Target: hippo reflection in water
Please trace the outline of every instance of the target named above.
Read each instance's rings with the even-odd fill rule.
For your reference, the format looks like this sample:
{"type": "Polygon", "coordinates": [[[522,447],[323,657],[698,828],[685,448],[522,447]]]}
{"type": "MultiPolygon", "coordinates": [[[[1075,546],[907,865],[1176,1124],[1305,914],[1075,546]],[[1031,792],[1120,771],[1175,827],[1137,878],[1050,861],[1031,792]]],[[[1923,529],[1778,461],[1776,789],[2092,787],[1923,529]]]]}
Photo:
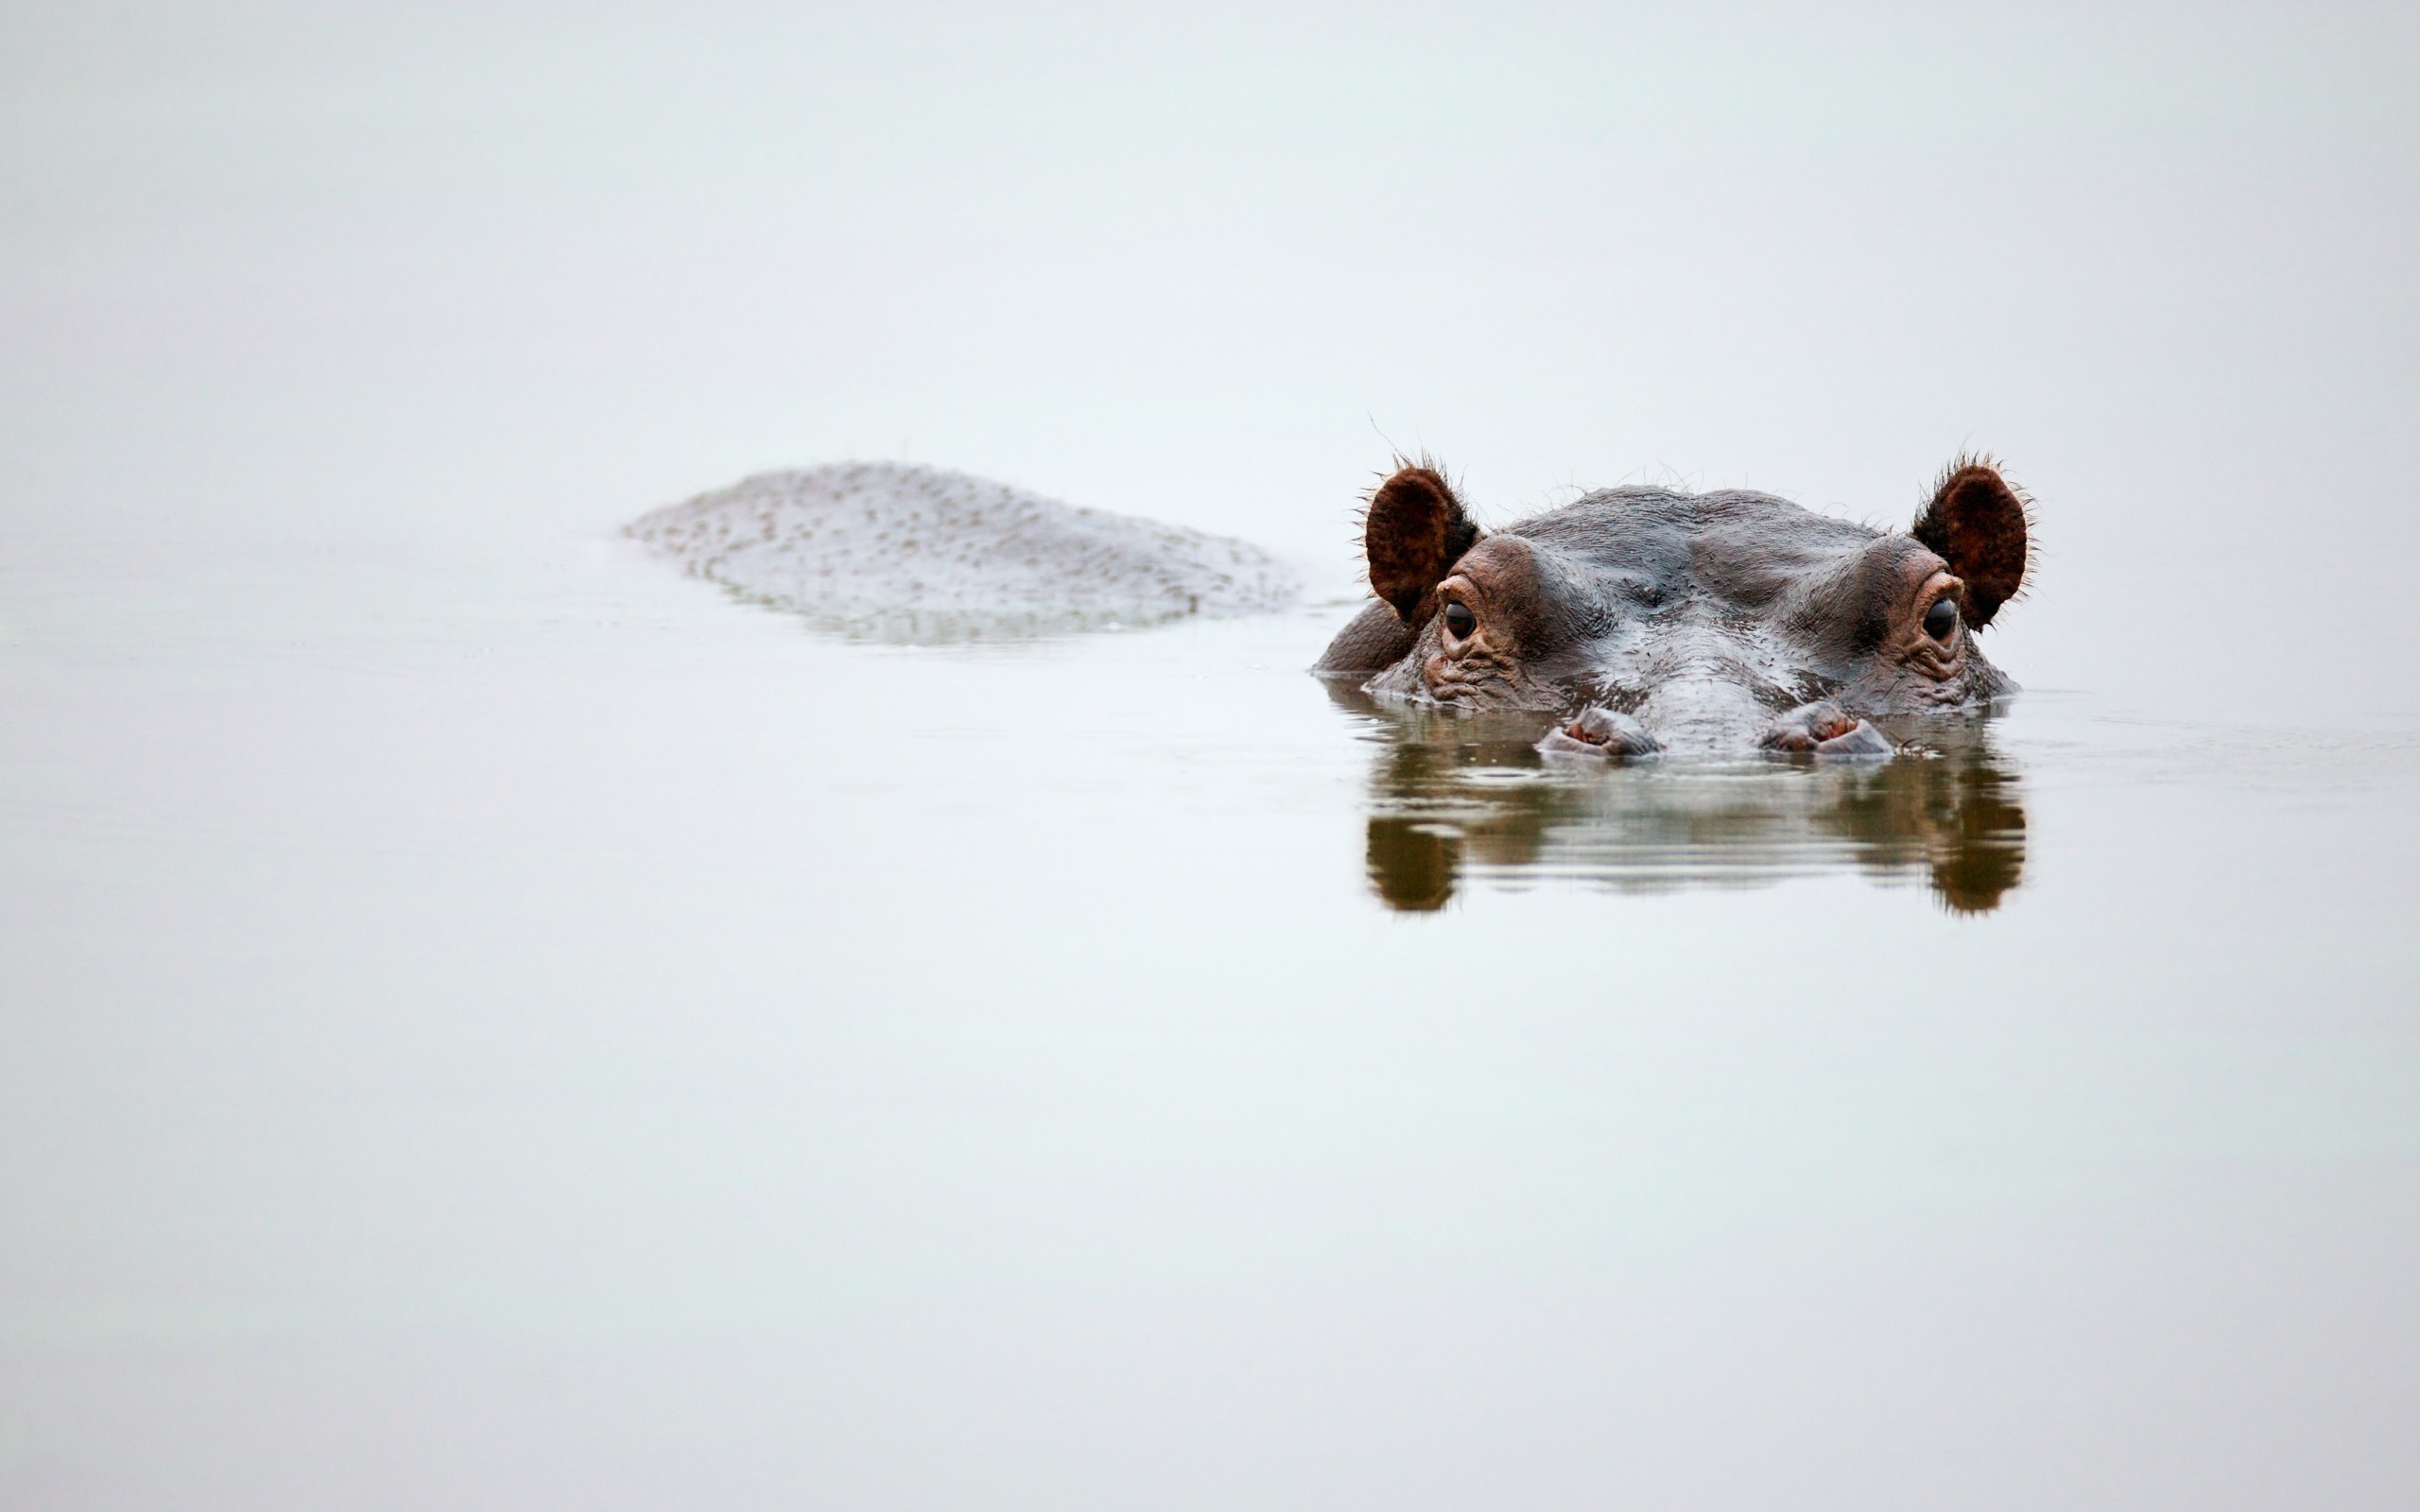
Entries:
{"type": "Polygon", "coordinates": [[[1389,907],[1414,912],[1440,909],[1474,879],[1514,888],[1550,878],[1634,891],[1760,885],[1789,877],[1849,871],[1884,884],[1921,880],[1945,909],[1962,915],[1992,911],[2021,880],[2027,827],[2018,771],[1995,747],[1985,719],[1943,716],[1886,719],[1918,755],[1889,762],[1825,762],[1806,769],[1762,762],[1674,767],[1653,761],[1593,775],[1538,751],[1539,715],[1506,712],[1465,715],[1377,700],[1340,679],[1328,690],[1383,748],[1372,769],[1366,855],[1372,887],[1389,907]]]}
{"type": "Polygon", "coordinates": [[[1886,758],[1897,748],[1874,721],[1983,707],[2015,686],[1985,660],[1974,638],[2024,586],[2029,563],[2028,504],[1990,462],[1962,457],[1946,469],[1906,535],[1813,514],[1779,497],[1741,490],[1697,494],[1640,486],[1599,491],[1491,534],[1479,531],[1440,470],[1404,465],[1372,494],[1364,532],[1371,585],[1377,598],[1338,634],[1313,670],[1362,679],[1369,695],[1397,705],[1547,712],[1558,717],[1538,746],[1546,755],[1620,760],[1665,754],[1695,758],[1767,752],[1833,758],[1886,758]]]}

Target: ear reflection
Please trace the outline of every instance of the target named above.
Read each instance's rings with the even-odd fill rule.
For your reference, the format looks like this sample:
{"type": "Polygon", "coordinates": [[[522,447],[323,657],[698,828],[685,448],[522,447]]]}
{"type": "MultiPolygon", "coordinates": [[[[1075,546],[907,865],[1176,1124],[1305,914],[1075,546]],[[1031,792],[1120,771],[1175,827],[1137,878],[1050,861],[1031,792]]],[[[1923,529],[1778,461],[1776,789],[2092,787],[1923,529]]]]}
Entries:
{"type": "Polygon", "coordinates": [[[1453,896],[1461,864],[1461,837],[1451,830],[1406,817],[1374,815],[1368,822],[1369,872],[1374,886],[1389,905],[1398,910],[1426,912],[1442,908],[1453,896]]]}
{"type": "Polygon", "coordinates": [[[1987,718],[1931,721],[1891,730],[1938,754],[1902,757],[1876,766],[1798,766],[1761,763],[1710,769],[1649,764],[1608,770],[1548,765],[1532,749],[1546,721],[1530,715],[1461,717],[1393,710],[1343,684],[1330,683],[1330,696],[1359,717],[1379,750],[1372,771],[1366,855],[1371,887],[1392,909],[1437,911],[1475,879],[1515,888],[1561,879],[1631,891],[1768,885],[1785,878],[1853,870],[1884,884],[1922,880],[1947,911],[1989,913],[2021,882],[2026,820],[2016,765],[1994,747],[1987,718]]]}

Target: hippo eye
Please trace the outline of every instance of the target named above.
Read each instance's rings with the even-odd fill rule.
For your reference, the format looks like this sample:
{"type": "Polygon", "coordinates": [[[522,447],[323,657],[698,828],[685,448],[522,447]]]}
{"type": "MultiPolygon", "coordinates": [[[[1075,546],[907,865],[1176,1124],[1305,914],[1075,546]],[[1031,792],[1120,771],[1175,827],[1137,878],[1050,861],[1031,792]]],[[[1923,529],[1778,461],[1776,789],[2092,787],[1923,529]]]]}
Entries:
{"type": "Polygon", "coordinates": [[[1937,641],[1946,643],[1958,622],[1958,612],[1954,599],[1945,596],[1935,601],[1926,614],[1923,623],[1926,633],[1937,641]]]}
{"type": "Polygon", "coordinates": [[[1476,628],[1476,615],[1467,606],[1458,601],[1451,601],[1446,604],[1443,611],[1443,622],[1448,631],[1457,639],[1467,638],[1476,628]]]}

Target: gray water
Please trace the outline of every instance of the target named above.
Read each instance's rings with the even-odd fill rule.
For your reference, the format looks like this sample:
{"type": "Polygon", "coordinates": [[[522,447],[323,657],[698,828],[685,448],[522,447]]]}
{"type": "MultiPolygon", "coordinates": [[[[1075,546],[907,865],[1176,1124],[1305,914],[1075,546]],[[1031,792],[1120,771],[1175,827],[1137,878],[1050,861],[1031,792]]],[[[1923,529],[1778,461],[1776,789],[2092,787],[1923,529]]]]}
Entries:
{"type": "Polygon", "coordinates": [[[1070,11],[349,15],[255,9],[9,11],[0,33],[0,1503],[12,1507],[2408,1507],[2420,1494],[2419,659],[2407,627],[2420,252],[2411,23],[2394,13],[1270,13],[1183,23],[1070,11]],[[1761,489],[1890,524],[1953,451],[1988,446],[2039,497],[2040,581],[1988,634],[2024,696],[1885,768],[1547,769],[1512,727],[1391,712],[1302,673],[1352,607],[1353,501],[1393,445],[1437,449],[1494,522],[1625,477],[1761,489]],[[1288,614],[985,646],[855,644],[666,570],[615,532],[644,511],[768,467],[897,455],[1276,547],[1319,586],[1288,614]]]}

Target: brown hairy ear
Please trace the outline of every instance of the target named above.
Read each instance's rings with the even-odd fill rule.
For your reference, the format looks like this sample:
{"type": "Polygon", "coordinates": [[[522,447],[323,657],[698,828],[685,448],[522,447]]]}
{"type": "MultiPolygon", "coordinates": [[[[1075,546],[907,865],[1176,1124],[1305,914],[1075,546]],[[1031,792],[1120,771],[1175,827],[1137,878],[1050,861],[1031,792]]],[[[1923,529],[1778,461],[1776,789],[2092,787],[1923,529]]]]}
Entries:
{"type": "Polygon", "coordinates": [[[1416,627],[1426,619],[1423,602],[1480,535],[1443,474],[1430,465],[1404,466],[1379,486],[1371,498],[1365,524],[1365,551],[1373,591],[1393,608],[1405,624],[1416,627]]]}
{"type": "Polygon", "coordinates": [[[1971,627],[1988,625],[2003,604],[2019,594],[2028,579],[2031,557],[2029,500],[2005,480],[1990,459],[1960,456],[1945,469],[1927,505],[1918,515],[1910,532],[1915,540],[1942,558],[1964,583],[1960,605],[1961,615],[1971,627]]]}

